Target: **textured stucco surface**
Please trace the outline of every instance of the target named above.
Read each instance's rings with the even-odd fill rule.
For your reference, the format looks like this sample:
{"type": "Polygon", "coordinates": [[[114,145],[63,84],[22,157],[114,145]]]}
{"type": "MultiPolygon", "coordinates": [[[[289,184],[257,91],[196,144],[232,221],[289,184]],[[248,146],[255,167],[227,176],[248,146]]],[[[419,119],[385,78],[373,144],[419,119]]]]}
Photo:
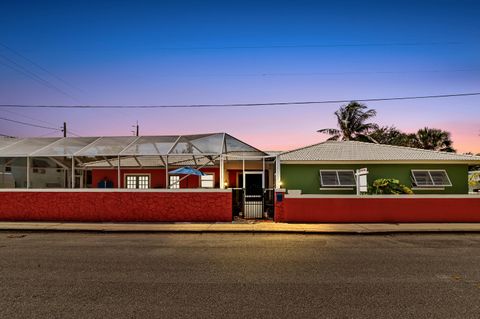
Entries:
{"type": "Polygon", "coordinates": [[[230,192],[86,192],[29,192],[0,192],[0,220],[7,221],[68,221],[113,222],[162,222],[189,221],[193,222],[232,221],[232,196],[230,192]]]}
{"type": "Polygon", "coordinates": [[[450,198],[347,198],[325,196],[321,198],[292,198],[284,197],[282,201],[276,201],[275,216],[275,222],[303,222],[326,223],[407,223],[480,222],[480,197],[450,198]]]}

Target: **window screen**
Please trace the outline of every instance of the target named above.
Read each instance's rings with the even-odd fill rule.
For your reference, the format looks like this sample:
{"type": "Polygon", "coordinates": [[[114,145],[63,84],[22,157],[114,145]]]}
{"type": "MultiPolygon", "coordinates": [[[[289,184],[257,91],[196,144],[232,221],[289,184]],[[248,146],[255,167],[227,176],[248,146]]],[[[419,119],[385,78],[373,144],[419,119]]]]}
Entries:
{"type": "Polygon", "coordinates": [[[214,186],[214,175],[212,174],[208,174],[201,176],[201,187],[204,188],[213,188],[214,186]]]}
{"type": "Polygon", "coordinates": [[[150,176],[148,175],[127,175],[126,178],[126,187],[130,189],[147,189],[149,188],[150,180],[150,176]]]}
{"type": "Polygon", "coordinates": [[[339,187],[355,186],[355,179],[353,170],[320,170],[321,185],[325,187],[330,187],[341,186],[339,187]]]}
{"type": "Polygon", "coordinates": [[[452,186],[449,178],[445,170],[412,170],[412,175],[415,185],[419,187],[438,186],[452,186]]]}
{"type": "Polygon", "coordinates": [[[171,175],[170,177],[169,175],[170,184],[170,188],[172,189],[176,189],[180,188],[180,177],[176,175],[171,175]]]}

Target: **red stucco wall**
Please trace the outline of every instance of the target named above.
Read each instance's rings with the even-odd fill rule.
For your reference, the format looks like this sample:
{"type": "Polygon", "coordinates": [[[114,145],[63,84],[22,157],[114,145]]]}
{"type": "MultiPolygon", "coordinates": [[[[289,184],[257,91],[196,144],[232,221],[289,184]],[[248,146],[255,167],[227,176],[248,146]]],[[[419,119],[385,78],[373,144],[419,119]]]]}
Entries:
{"type": "MultiPolygon", "coordinates": [[[[165,176],[165,169],[137,169],[133,168],[131,169],[121,169],[121,187],[125,188],[125,174],[146,174],[151,176],[151,188],[165,188],[166,179],[165,176]]],[[[117,169],[92,169],[92,187],[96,188],[99,182],[103,180],[106,177],[113,182],[114,188],[117,188],[117,169]]],[[[180,182],[180,188],[198,188],[200,184],[200,177],[191,175],[180,182]]],[[[219,187],[219,167],[209,167],[200,169],[200,170],[206,173],[214,173],[215,187],[219,187]]],[[[181,179],[184,176],[180,176],[181,179]]]]}
{"type": "Polygon", "coordinates": [[[136,192],[117,191],[95,192],[42,192],[26,191],[24,192],[0,192],[0,221],[58,221],[101,222],[181,222],[185,221],[198,222],[212,222],[219,221],[228,222],[232,220],[232,192],[136,192]]]}
{"type": "Polygon", "coordinates": [[[434,198],[358,198],[347,197],[299,198],[292,198],[284,197],[282,202],[276,201],[275,220],[279,222],[305,222],[328,223],[360,223],[364,222],[373,223],[409,223],[438,222],[480,222],[480,197],[434,198]]]}

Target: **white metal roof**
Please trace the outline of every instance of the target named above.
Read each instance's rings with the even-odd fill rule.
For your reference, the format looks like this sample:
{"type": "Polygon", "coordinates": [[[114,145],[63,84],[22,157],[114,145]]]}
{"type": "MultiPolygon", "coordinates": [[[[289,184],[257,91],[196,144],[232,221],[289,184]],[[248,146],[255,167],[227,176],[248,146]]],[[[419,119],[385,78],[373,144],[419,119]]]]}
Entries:
{"type": "Polygon", "coordinates": [[[124,156],[191,155],[189,156],[226,154],[263,156],[267,154],[225,133],[213,133],[209,134],[185,135],[155,136],[140,136],[82,137],[50,138],[0,138],[0,157],[62,157],[66,156],[87,157],[124,156]]]}
{"type": "Polygon", "coordinates": [[[282,153],[280,156],[281,162],[296,161],[316,161],[320,162],[331,161],[405,161],[453,161],[470,163],[480,163],[480,156],[463,155],[454,153],[443,152],[406,147],[351,141],[328,141],[308,146],[282,153]]]}

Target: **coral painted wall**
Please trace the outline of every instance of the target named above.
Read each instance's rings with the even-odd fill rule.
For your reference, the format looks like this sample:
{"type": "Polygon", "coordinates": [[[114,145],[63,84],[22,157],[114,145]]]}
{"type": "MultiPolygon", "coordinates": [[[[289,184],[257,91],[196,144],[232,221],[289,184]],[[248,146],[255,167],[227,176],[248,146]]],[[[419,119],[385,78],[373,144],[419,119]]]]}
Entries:
{"type": "Polygon", "coordinates": [[[54,221],[77,222],[211,222],[230,222],[232,218],[232,195],[230,191],[188,191],[116,191],[110,191],[44,192],[26,191],[0,192],[0,221],[54,221]]]}
{"type": "Polygon", "coordinates": [[[276,201],[275,221],[280,222],[335,223],[416,223],[441,222],[480,222],[480,197],[471,196],[447,197],[412,197],[408,198],[402,197],[393,198],[365,197],[361,198],[349,197],[343,197],[291,198],[286,195],[282,201],[276,201]]]}

